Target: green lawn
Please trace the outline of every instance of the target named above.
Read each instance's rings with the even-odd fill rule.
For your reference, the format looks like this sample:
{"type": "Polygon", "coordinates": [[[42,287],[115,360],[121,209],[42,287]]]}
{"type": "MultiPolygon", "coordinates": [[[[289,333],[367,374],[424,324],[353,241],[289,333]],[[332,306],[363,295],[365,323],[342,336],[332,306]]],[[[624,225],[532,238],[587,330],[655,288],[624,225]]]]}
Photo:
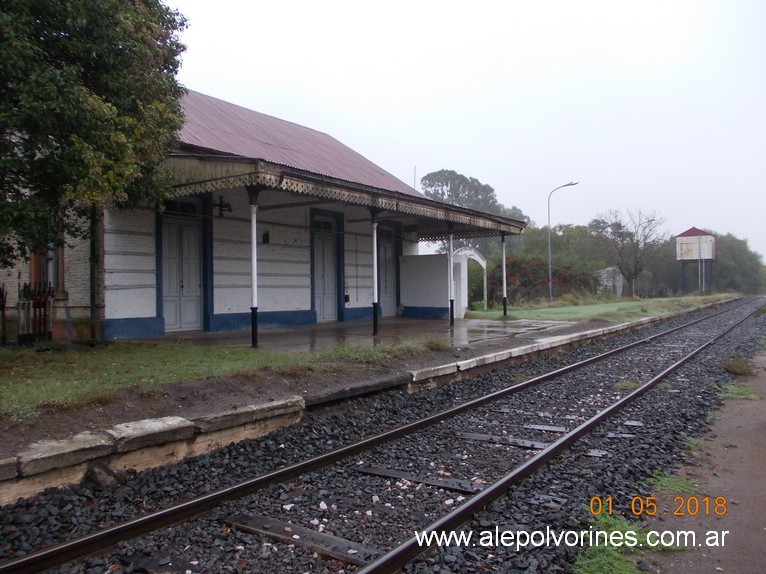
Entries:
{"type": "MultiPolygon", "coordinates": [[[[518,306],[508,307],[507,320],[527,319],[532,320],[593,321],[608,321],[618,323],[633,321],[641,318],[670,315],[708,303],[729,299],[736,296],[729,294],[723,294],[714,296],[673,298],[608,300],[590,299],[583,300],[573,297],[565,297],[558,301],[518,306]]],[[[487,311],[470,311],[465,318],[503,320],[502,308],[495,308],[487,311]]]]}
{"type": "Polygon", "coordinates": [[[23,349],[0,349],[0,415],[12,418],[34,418],[42,406],[67,407],[110,400],[121,387],[134,387],[147,396],[159,392],[164,383],[237,375],[252,379],[265,370],[290,374],[342,369],[343,363],[386,364],[401,356],[422,353],[440,348],[447,343],[427,338],[385,346],[367,347],[339,346],[333,350],[314,353],[273,353],[247,347],[196,345],[184,343],[133,341],[118,342],[94,347],[53,345],[46,347],[23,349]]]}

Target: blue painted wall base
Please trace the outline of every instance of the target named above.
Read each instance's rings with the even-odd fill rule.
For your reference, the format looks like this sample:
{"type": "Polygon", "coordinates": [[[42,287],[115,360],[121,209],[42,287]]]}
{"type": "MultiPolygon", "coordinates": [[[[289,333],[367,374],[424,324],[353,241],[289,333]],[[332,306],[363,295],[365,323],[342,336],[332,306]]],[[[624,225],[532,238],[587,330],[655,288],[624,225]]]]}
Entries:
{"type": "Polygon", "coordinates": [[[363,308],[344,308],[344,321],[372,321],[372,307],[365,307],[363,308]]]}
{"type": "MultiPolygon", "coordinates": [[[[312,324],[316,323],[316,311],[307,310],[305,311],[294,311],[258,312],[258,322],[259,328],[278,327],[283,327],[312,324]]],[[[233,331],[251,329],[251,312],[237,313],[212,315],[210,321],[210,332],[216,332],[233,331]]]]}
{"type": "Polygon", "coordinates": [[[151,338],[163,336],[165,332],[164,318],[160,317],[150,317],[146,318],[105,319],[101,321],[102,340],[133,339],[151,338]]]}
{"type": "Polygon", "coordinates": [[[402,313],[402,317],[408,318],[428,320],[449,320],[449,307],[410,307],[404,306],[402,313]]]}
{"type": "MultiPolygon", "coordinates": [[[[160,317],[145,318],[106,319],[101,322],[102,340],[131,339],[141,339],[165,336],[164,318],[160,317]]],[[[295,311],[258,312],[258,328],[273,328],[317,324],[316,312],[311,310],[295,311]]],[[[250,330],[252,317],[250,312],[209,315],[206,322],[209,332],[224,332],[250,330]]],[[[448,317],[449,308],[406,308],[405,315],[413,318],[430,319],[443,319],[448,317]]],[[[364,308],[345,308],[343,317],[345,322],[372,321],[372,308],[364,308]]]]}

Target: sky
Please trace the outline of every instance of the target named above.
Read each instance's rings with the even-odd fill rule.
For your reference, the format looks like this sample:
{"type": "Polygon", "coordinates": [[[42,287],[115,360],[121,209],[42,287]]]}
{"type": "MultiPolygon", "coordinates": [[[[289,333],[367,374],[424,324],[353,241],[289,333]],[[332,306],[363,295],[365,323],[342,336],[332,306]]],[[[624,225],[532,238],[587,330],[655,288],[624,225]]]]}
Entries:
{"type": "Polygon", "coordinates": [[[761,0],[568,0],[476,0],[469,2],[418,0],[376,2],[340,1],[164,0],[189,20],[181,39],[187,46],[178,80],[188,88],[327,133],[419,190],[421,176],[446,168],[493,186],[500,204],[519,207],[538,227],[547,225],[549,193],[572,179],[580,184],[559,189],[550,198],[551,224],[583,225],[607,211],[655,213],[665,219],[664,231],[674,236],[693,226],[746,239],[751,250],[766,255],[766,3],[761,0]]]}

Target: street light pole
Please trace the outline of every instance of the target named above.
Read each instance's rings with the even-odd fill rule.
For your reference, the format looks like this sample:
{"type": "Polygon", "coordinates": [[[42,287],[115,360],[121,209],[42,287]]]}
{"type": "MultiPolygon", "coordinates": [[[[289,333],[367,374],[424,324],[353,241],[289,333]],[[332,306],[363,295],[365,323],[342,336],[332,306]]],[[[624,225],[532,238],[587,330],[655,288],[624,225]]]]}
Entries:
{"type": "Polygon", "coordinates": [[[551,241],[550,203],[550,200],[553,193],[559,189],[565,187],[577,185],[579,181],[572,181],[554,189],[549,193],[547,205],[548,223],[548,233],[547,237],[548,249],[548,274],[549,296],[549,301],[553,302],[552,277],[552,264],[551,241]]]}

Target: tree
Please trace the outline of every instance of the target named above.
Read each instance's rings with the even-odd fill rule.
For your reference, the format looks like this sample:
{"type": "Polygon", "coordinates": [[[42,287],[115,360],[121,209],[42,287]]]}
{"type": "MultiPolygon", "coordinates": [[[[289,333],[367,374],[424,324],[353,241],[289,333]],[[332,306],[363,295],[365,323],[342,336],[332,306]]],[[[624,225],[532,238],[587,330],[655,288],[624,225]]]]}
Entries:
{"type": "Polygon", "coordinates": [[[656,255],[647,266],[647,270],[651,275],[652,284],[648,288],[651,296],[670,296],[675,293],[680,293],[679,274],[680,267],[676,257],[676,239],[671,237],[667,239],[658,251],[656,255]]]}
{"type": "MultiPolygon", "coordinates": [[[[548,271],[546,259],[534,256],[516,255],[511,255],[506,258],[507,285],[510,305],[515,305],[548,298],[548,271]]],[[[585,293],[592,292],[596,286],[593,274],[588,271],[565,264],[557,268],[557,274],[553,277],[557,292],[561,294],[568,293],[585,293]]],[[[502,300],[502,259],[488,266],[488,299],[494,304],[502,300]]]]}
{"type": "Polygon", "coordinates": [[[87,237],[90,208],[121,207],[162,199],[168,192],[167,177],[160,168],[184,120],[179,99],[184,90],[175,77],[184,48],[177,35],[186,25],[183,17],[157,0],[70,0],[63,2],[32,0],[4,0],[0,7],[0,233],[4,239],[0,251],[0,266],[6,267],[29,255],[63,243],[66,237],[87,237]]]}
{"type": "Polygon", "coordinates": [[[474,209],[485,212],[499,215],[504,208],[498,203],[494,189],[490,186],[472,177],[467,177],[452,170],[442,170],[426,174],[421,180],[421,186],[426,196],[432,199],[450,204],[474,209]]]}
{"type": "Polygon", "coordinates": [[[766,273],[761,256],[749,249],[747,242],[728,233],[724,235],[716,235],[716,259],[713,266],[713,283],[714,289],[720,292],[731,291],[750,294],[763,293],[766,288],[766,273]]]}
{"type": "Polygon", "coordinates": [[[626,281],[629,295],[633,296],[633,283],[660,250],[670,234],[660,229],[665,221],[654,212],[646,214],[641,211],[635,212],[628,211],[626,216],[616,210],[611,210],[591,222],[591,227],[600,231],[609,241],[619,269],[626,281]]]}
{"type": "MultiPolygon", "coordinates": [[[[566,224],[552,226],[551,233],[552,255],[557,267],[562,264],[566,264],[592,272],[609,265],[612,258],[608,242],[599,229],[589,226],[566,224]]],[[[522,253],[528,256],[547,258],[547,227],[540,228],[532,226],[526,228],[522,238],[522,253]]]]}
{"type": "MultiPolygon", "coordinates": [[[[522,221],[528,224],[529,218],[516,205],[509,208],[498,202],[494,188],[472,177],[468,177],[451,170],[444,169],[425,175],[421,180],[421,186],[425,195],[431,199],[484,212],[522,221]]],[[[459,241],[458,246],[469,246],[473,247],[487,256],[499,250],[499,242],[480,238],[469,241],[459,241]]],[[[442,246],[442,251],[446,251],[446,246],[442,246]]]]}

